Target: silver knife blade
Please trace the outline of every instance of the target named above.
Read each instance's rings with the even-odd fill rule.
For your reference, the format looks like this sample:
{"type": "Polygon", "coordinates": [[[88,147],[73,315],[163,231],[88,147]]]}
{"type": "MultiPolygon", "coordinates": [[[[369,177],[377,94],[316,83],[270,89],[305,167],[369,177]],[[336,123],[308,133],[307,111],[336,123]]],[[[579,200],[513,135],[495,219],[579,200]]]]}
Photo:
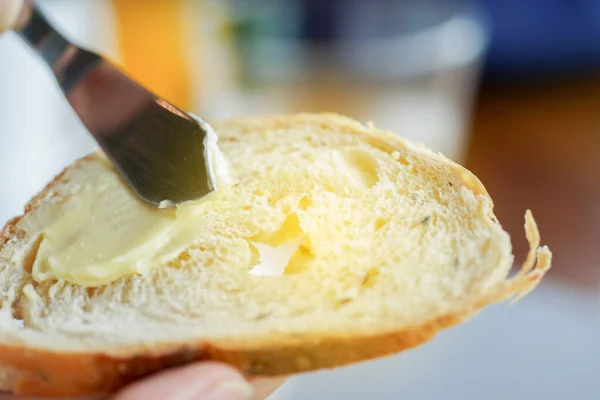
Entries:
{"type": "Polygon", "coordinates": [[[209,161],[212,148],[208,142],[210,135],[216,135],[207,123],[155,95],[137,83],[101,56],[77,46],[66,39],[52,27],[40,10],[33,7],[28,21],[17,33],[36,51],[52,70],[57,82],[76,113],[125,181],[145,201],[156,206],[179,203],[200,198],[215,190],[214,172],[209,161]]]}

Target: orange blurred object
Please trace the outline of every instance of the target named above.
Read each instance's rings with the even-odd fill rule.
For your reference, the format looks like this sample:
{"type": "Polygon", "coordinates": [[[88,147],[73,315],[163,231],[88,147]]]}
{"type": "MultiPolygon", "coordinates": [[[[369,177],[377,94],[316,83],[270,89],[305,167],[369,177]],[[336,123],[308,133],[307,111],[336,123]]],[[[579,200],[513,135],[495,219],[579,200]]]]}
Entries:
{"type": "Polygon", "coordinates": [[[119,53],[122,67],[134,78],[159,96],[188,111],[192,105],[192,92],[190,59],[185,47],[190,36],[187,21],[183,16],[184,0],[146,0],[142,2],[127,0],[112,0],[115,13],[119,53]]]}

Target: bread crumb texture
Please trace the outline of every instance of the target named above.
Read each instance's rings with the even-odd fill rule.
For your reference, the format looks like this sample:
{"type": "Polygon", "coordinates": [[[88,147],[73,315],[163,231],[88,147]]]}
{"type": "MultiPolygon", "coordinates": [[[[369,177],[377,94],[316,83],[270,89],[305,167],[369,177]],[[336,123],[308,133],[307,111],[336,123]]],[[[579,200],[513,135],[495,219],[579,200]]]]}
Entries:
{"type": "MultiPolygon", "coordinates": [[[[509,236],[493,216],[493,204],[481,183],[469,171],[435,153],[390,134],[334,114],[301,114],[290,116],[247,117],[215,124],[221,150],[229,157],[236,184],[202,208],[195,239],[177,258],[142,275],[131,275],[100,287],[84,288],[61,280],[34,281],[31,268],[44,238],[39,229],[14,218],[4,227],[0,242],[0,387],[20,393],[55,395],[79,395],[113,390],[132,380],[161,369],[199,359],[220,360],[234,365],[250,375],[279,375],[341,365],[394,353],[430,339],[438,330],[456,324],[489,303],[521,296],[533,288],[550,266],[551,253],[539,243],[539,233],[530,212],[526,214],[526,234],[532,249],[526,262],[514,277],[508,277],[513,261],[509,236]],[[280,276],[249,274],[260,261],[259,245],[278,247],[294,241],[294,252],[280,276]]],[[[26,216],[40,222],[69,198],[73,198],[96,175],[114,173],[99,154],[91,154],[69,167],[26,206],[26,216]]]]}

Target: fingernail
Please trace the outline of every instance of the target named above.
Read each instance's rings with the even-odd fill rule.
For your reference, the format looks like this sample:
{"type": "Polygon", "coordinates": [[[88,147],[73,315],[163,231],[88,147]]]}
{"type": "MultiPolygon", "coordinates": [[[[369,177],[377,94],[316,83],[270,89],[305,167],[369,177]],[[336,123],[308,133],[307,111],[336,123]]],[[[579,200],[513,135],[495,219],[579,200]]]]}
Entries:
{"type": "Polygon", "coordinates": [[[253,387],[248,383],[242,380],[232,380],[228,381],[224,381],[215,386],[209,392],[203,391],[202,397],[197,400],[250,400],[254,393],[253,387]]]}

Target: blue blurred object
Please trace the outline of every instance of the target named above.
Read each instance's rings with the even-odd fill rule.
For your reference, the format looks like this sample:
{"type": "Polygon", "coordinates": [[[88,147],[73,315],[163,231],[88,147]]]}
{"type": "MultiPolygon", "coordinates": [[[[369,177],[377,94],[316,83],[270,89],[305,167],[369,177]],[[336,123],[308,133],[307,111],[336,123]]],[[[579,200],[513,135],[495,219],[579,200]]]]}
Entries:
{"type": "Polygon", "coordinates": [[[531,75],[541,73],[572,72],[598,69],[600,65],[600,0],[479,0],[488,8],[493,28],[492,40],[488,55],[487,74],[511,76],[518,75],[531,75]]]}

